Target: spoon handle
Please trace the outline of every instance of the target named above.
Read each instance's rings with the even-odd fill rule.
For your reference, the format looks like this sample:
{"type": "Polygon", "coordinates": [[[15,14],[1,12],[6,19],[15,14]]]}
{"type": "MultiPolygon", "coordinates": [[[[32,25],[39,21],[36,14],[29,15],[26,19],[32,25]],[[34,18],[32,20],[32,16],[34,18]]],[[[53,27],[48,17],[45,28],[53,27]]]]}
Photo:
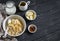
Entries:
{"type": "Polygon", "coordinates": [[[7,31],[6,29],[5,33],[3,37],[6,38],[7,36],[7,32],[9,28],[7,28],[7,31]]]}

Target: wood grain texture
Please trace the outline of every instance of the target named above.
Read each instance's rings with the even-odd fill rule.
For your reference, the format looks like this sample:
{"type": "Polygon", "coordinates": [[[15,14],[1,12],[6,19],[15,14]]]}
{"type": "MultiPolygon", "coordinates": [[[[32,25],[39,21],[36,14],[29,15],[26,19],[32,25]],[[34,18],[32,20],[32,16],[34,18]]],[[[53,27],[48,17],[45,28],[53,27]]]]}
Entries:
{"type": "MultiPolygon", "coordinates": [[[[36,11],[37,15],[37,16],[36,20],[32,21],[29,21],[27,20],[26,19],[24,15],[25,15],[26,11],[22,12],[17,8],[17,10],[16,14],[21,15],[23,18],[24,16],[24,20],[25,19],[27,23],[27,27],[28,29],[28,25],[34,23],[32,24],[36,24],[38,29],[36,33],[32,34],[29,33],[27,29],[26,29],[25,33],[22,35],[18,37],[15,37],[19,40],[17,41],[60,41],[60,0],[30,0],[31,1],[31,5],[30,3],[28,10],[31,9],[36,11]]],[[[12,0],[16,3],[16,7],[18,5],[21,0],[12,0]]],[[[3,3],[4,1],[4,4],[7,0],[2,1],[2,0],[0,2],[3,3]]],[[[27,1],[28,1],[28,0],[24,0],[27,1]]]]}

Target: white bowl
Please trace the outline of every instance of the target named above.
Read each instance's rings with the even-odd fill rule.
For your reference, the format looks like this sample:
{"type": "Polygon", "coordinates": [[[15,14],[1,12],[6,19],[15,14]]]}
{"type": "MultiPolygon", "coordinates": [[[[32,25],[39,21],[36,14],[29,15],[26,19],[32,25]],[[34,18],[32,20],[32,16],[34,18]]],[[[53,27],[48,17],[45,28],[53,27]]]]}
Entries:
{"type": "Polygon", "coordinates": [[[25,15],[25,17],[29,20],[31,20],[31,19],[28,19],[26,15],[27,15],[27,12],[33,12],[34,14],[34,19],[32,19],[33,20],[35,20],[37,16],[36,12],[33,10],[28,10],[25,15]]]}
{"type": "Polygon", "coordinates": [[[37,26],[33,24],[31,24],[28,26],[28,30],[30,33],[35,33],[37,30],[37,26]],[[32,32],[30,31],[30,27],[33,26],[35,27],[35,30],[32,32]]]}
{"type": "Polygon", "coordinates": [[[25,32],[26,28],[26,23],[23,17],[22,17],[18,15],[11,15],[7,17],[6,18],[3,22],[3,28],[5,32],[6,30],[6,24],[8,20],[9,19],[13,18],[17,18],[20,19],[23,24],[24,28],[22,32],[20,34],[16,35],[11,35],[8,33],[6,33],[10,36],[15,36],[13,37],[21,35],[25,32]]]}

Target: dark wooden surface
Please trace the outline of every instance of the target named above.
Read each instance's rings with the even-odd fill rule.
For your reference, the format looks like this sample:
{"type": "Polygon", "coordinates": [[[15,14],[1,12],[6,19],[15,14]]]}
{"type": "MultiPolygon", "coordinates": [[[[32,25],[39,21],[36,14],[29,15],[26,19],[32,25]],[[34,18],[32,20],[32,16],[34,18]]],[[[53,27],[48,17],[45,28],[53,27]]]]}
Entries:
{"type": "MultiPolygon", "coordinates": [[[[60,0],[30,0],[31,1],[31,5],[30,3],[28,10],[31,9],[36,11],[37,15],[37,16],[36,20],[32,21],[29,21],[25,19],[24,14],[25,16],[25,13],[26,11],[23,12],[19,11],[18,7],[17,10],[16,14],[21,15],[23,17],[24,17],[25,20],[26,20],[27,24],[27,28],[28,26],[28,25],[34,23],[32,24],[36,24],[38,29],[36,33],[32,34],[29,33],[27,29],[26,30],[24,34],[15,38],[19,39],[17,40],[20,41],[60,41],[60,0]]],[[[16,3],[16,7],[18,5],[21,0],[12,0],[16,3]]],[[[9,0],[0,0],[1,3],[7,3],[5,2],[9,0]]],[[[27,1],[28,1],[28,0],[24,0],[27,1]]]]}

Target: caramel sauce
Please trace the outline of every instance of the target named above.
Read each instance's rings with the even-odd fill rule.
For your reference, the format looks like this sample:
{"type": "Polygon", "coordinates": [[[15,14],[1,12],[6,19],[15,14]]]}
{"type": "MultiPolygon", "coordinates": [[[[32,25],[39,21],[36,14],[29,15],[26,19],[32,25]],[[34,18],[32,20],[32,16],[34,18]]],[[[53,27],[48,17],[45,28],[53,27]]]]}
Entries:
{"type": "Polygon", "coordinates": [[[25,6],[27,4],[23,2],[19,5],[21,6],[25,6]]]}
{"type": "Polygon", "coordinates": [[[33,26],[31,26],[30,29],[31,32],[34,32],[35,31],[35,27],[33,26]]]}

